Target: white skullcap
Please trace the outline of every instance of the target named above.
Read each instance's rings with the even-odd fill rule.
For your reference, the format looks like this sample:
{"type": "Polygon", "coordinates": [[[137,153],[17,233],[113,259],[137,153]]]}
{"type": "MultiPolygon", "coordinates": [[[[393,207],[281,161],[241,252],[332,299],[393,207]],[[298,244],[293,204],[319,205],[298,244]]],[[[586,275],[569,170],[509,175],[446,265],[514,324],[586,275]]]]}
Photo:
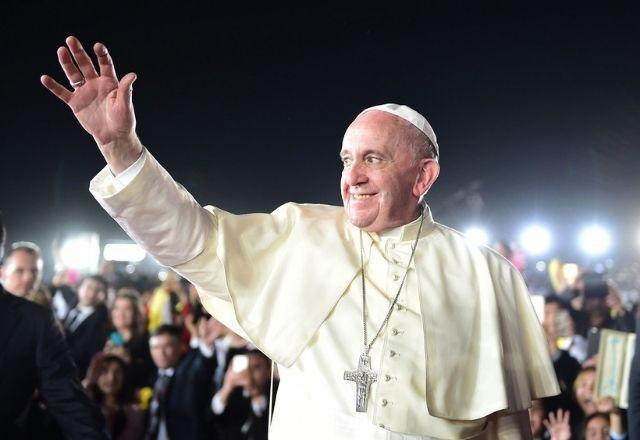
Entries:
{"type": "Polygon", "coordinates": [[[413,125],[426,135],[435,148],[436,156],[439,157],[439,148],[436,136],[431,126],[424,116],[407,106],[390,103],[388,103],[367,108],[360,113],[358,117],[367,112],[373,110],[383,111],[399,117],[407,121],[413,125]]]}

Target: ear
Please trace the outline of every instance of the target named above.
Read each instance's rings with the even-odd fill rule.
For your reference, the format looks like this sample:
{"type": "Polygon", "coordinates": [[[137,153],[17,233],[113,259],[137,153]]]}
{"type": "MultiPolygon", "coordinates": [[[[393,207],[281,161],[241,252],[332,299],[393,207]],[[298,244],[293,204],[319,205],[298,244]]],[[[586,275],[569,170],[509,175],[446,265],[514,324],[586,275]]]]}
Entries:
{"type": "Polygon", "coordinates": [[[440,168],[438,163],[435,159],[429,158],[422,158],[419,163],[419,172],[414,185],[413,192],[414,196],[419,198],[427,192],[438,177],[440,168]]]}

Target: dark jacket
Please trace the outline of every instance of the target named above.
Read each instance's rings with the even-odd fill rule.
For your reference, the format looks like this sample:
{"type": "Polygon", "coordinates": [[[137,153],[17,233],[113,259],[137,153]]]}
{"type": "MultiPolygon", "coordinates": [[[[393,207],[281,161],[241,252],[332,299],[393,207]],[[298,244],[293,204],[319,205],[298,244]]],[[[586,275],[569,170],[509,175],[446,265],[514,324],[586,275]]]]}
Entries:
{"type": "MultiPolygon", "coordinates": [[[[207,422],[210,409],[210,404],[213,393],[213,383],[212,379],[215,362],[214,358],[205,358],[198,349],[191,349],[181,360],[175,368],[168,387],[166,405],[166,423],[169,439],[183,439],[187,440],[196,439],[211,439],[211,433],[207,422]]],[[[148,434],[146,438],[154,438],[148,434]]],[[[155,382],[155,376],[152,383],[155,382]]]]}
{"type": "Polygon", "coordinates": [[[0,439],[22,438],[26,433],[24,424],[36,387],[46,404],[47,410],[53,417],[67,439],[106,439],[104,432],[104,421],[98,408],[90,402],[77,378],[76,369],[63,336],[50,310],[5,292],[0,285],[0,439]]]}
{"type": "Polygon", "coordinates": [[[103,349],[108,332],[108,312],[106,306],[101,304],[96,306],[94,311],[72,332],[67,331],[66,340],[70,350],[71,355],[77,367],[80,378],[84,378],[92,358],[95,354],[103,349]]]}

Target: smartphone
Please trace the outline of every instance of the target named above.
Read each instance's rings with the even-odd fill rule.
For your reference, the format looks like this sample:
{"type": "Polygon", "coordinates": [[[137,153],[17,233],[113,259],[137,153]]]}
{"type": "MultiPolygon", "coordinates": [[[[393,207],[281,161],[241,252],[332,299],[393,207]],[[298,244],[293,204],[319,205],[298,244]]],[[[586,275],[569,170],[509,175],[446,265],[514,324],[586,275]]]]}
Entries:
{"type": "Polygon", "coordinates": [[[237,372],[241,372],[247,369],[248,369],[248,363],[249,365],[248,356],[246,355],[235,355],[232,359],[232,366],[231,364],[232,371],[237,372]]]}
{"type": "Polygon", "coordinates": [[[110,339],[112,342],[116,347],[120,347],[124,345],[124,340],[122,336],[119,332],[112,332],[110,335],[110,339]]]}

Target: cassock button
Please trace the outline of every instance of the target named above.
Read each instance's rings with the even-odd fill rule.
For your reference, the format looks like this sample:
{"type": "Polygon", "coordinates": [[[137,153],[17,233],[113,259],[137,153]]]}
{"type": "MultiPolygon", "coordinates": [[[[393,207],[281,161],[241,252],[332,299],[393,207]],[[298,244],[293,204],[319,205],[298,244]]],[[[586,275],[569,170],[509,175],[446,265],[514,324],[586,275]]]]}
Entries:
{"type": "Polygon", "coordinates": [[[381,404],[384,407],[388,405],[388,400],[386,399],[382,399],[381,404]]]}
{"type": "Polygon", "coordinates": [[[403,308],[401,304],[396,304],[396,309],[399,311],[403,310],[403,308]]]}
{"type": "Polygon", "coordinates": [[[395,357],[397,354],[397,352],[393,350],[390,350],[390,357],[395,357]]]}
{"type": "Polygon", "coordinates": [[[398,274],[394,274],[393,276],[393,280],[396,281],[398,281],[400,279],[400,275],[398,274]]]}
{"type": "Polygon", "coordinates": [[[399,332],[396,328],[392,328],[391,331],[392,335],[396,336],[397,334],[398,336],[399,332]]]}
{"type": "Polygon", "coordinates": [[[395,258],[392,260],[394,264],[399,264],[399,260],[395,258]]]}
{"type": "Polygon", "coordinates": [[[383,429],[385,429],[385,425],[383,424],[379,424],[378,426],[383,429]]]}
{"type": "Polygon", "coordinates": [[[388,374],[387,373],[384,377],[385,381],[388,382],[393,378],[388,374]]]}

